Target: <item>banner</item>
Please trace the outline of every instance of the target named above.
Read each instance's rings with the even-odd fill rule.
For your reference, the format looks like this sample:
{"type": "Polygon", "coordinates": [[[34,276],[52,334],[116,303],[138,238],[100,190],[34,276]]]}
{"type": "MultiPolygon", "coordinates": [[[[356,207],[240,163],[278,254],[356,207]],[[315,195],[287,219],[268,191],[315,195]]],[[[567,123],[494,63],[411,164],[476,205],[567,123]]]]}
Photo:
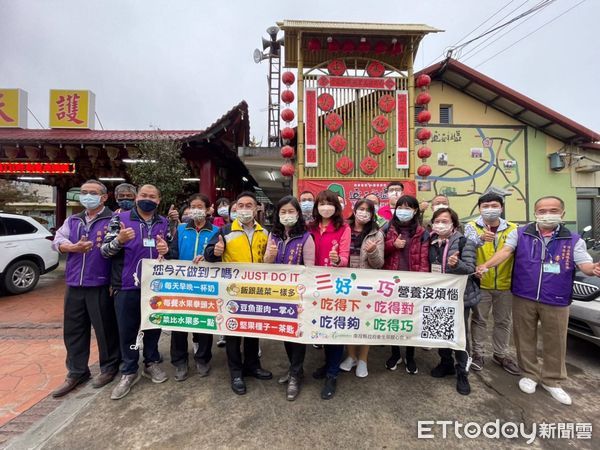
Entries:
{"type": "Polygon", "coordinates": [[[463,296],[467,277],[456,275],[378,270],[286,265],[238,263],[194,264],[190,261],[145,259],[142,264],[141,307],[141,329],[161,328],[169,330],[228,335],[247,336],[313,344],[352,344],[442,347],[464,350],[466,345],[463,312],[463,296]]]}

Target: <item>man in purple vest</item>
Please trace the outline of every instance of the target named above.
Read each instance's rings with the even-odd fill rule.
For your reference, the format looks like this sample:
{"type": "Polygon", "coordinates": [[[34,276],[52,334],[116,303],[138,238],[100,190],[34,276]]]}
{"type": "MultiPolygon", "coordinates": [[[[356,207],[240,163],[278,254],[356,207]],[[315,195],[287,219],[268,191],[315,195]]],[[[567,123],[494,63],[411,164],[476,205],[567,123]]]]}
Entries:
{"type": "MultiPolygon", "coordinates": [[[[135,349],[141,318],[141,294],[140,287],[142,258],[155,259],[161,256],[177,258],[176,254],[167,255],[172,238],[170,233],[168,220],[157,213],[157,208],[160,202],[160,192],[154,185],[145,185],[140,187],[137,193],[135,206],[131,210],[117,214],[111,219],[108,232],[101,247],[102,256],[112,259],[112,284],[115,300],[115,305],[123,363],[121,367],[122,376],[120,382],[113,390],[111,398],[116,400],[124,397],[129,393],[131,388],[140,378],[138,367],[139,351],[135,349]]],[[[157,383],[163,383],[169,378],[160,365],[161,359],[158,349],[158,343],[161,333],[160,329],[144,330],[143,343],[144,367],[142,375],[157,383]]]]}
{"type": "Polygon", "coordinates": [[[88,180],[81,187],[79,200],[85,210],[66,219],[61,228],[57,231],[52,244],[53,249],[67,255],[65,274],[67,288],[64,303],[64,341],[67,352],[66,365],[69,372],[64,383],[52,393],[53,397],[62,397],[90,378],[89,361],[91,333],[91,326],[94,327],[99,352],[100,372],[93,380],[93,387],[99,388],[111,382],[118,371],[120,359],[119,341],[113,300],[109,293],[110,271],[110,262],[101,256],[100,247],[105,236],[112,213],[104,204],[108,197],[106,186],[95,180],[88,180]]]}
{"type": "Polygon", "coordinates": [[[567,331],[573,281],[576,268],[590,276],[600,276],[600,265],[594,262],[587,252],[585,243],[576,233],[572,233],[561,223],[565,213],[563,200],[552,195],[536,200],[535,209],[536,222],[521,226],[509,234],[503,247],[491,258],[476,270],[481,274],[504,261],[514,252],[514,264],[512,280],[513,305],[512,309],[515,346],[517,350],[518,361],[524,375],[519,382],[519,387],[524,393],[533,394],[539,382],[559,402],[568,405],[572,403],[571,398],[559,384],[567,378],[565,359],[566,355],[567,331]],[[537,357],[538,322],[540,322],[543,342],[543,364],[540,372],[537,357]]]}

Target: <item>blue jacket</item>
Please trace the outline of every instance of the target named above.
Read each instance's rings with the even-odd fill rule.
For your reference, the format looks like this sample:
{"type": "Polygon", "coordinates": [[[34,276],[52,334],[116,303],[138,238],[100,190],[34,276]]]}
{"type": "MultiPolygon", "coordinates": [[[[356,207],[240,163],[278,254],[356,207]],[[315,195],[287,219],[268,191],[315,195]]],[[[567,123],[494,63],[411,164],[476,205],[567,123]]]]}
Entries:
{"type": "Polygon", "coordinates": [[[197,232],[193,219],[186,224],[180,224],[177,229],[177,238],[179,259],[184,260],[192,260],[199,255],[203,255],[206,245],[211,238],[219,229],[219,228],[211,224],[207,221],[202,229],[197,232]]]}

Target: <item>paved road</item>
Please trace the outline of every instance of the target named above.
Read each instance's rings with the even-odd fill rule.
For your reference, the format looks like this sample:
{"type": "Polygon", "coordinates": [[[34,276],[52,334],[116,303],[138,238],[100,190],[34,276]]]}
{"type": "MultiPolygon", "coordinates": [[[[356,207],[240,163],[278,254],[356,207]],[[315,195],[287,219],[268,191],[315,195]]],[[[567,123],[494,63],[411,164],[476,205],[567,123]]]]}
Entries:
{"type": "MultiPolygon", "coordinates": [[[[10,442],[11,448],[178,448],[256,448],[268,446],[275,448],[340,448],[397,448],[401,447],[438,448],[443,444],[441,426],[434,429],[435,439],[417,440],[417,420],[458,420],[463,423],[474,421],[481,425],[493,421],[525,423],[528,433],[533,423],[592,423],[595,440],[554,439],[550,440],[536,439],[531,448],[599,448],[600,418],[600,352],[593,345],[575,338],[569,338],[568,355],[569,380],[565,387],[573,396],[574,406],[561,406],[542,390],[531,396],[520,393],[516,384],[518,380],[490,362],[482,373],[470,376],[473,393],[466,398],[456,393],[454,379],[437,380],[429,377],[429,371],[437,362],[436,351],[417,350],[418,374],[412,377],[403,370],[389,372],[383,367],[389,349],[375,346],[370,354],[369,378],[359,379],[352,374],[341,375],[337,396],[329,402],[319,399],[321,384],[310,377],[310,372],[323,361],[322,351],[309,348],[305,365],[308,376],[300,398],[294,403],[285,401],[283,388],[274,381],[248,380],[248,395],[241,397],[234,395],[229,388],[224,351],[215,347],[212,373],[208,378],[193,377],[180,384],[172,379],[173,370],[168,363],[164,363],[172,378],[162,385],[154,385],[143,378],[129,396],[119,401],[110,400],[111,386],[96,391],[87,385],[61,400],[40,402],[42,412],[29,419],[28,431],[10,442]]],[[[40,340],[36,338],[37,329],[27,325],[28,337],[3,339],[4,333],[14,333],[1,324],[60,324],[62,280],[56,277],[42,284],[36,291],[21,297],[0,299],[0,308],[10,310],[0,321],[0,342],[4,351],[6,341],[20,340],[32,345],[40,340]]],[[[283,344],[273,341],[262,341],[263,365],[278,375],[286,370],[283,344]]],[[[509,441],[493,439],[460,439],[450,436],[448,444],[453,447],[459,445],[474,448],[504,447],[509,441]]],[[[58,351],[40,366],[56,367],[60,376],[65,353],[58,351]]],[[[42,340],[60,348],[59,329],[49,327],[54,337],[42,340]]],[[[161,351],[168,362],[168,332],[161,337],[161,351]]],[[[22,417],[27,417],[27,412],[0,428],[0,433],[22,417]]],[[[509,443],[527,447],[524,438],[509,443]]],[[[3,362],[12,361],[2,353],[3,362]]]]}

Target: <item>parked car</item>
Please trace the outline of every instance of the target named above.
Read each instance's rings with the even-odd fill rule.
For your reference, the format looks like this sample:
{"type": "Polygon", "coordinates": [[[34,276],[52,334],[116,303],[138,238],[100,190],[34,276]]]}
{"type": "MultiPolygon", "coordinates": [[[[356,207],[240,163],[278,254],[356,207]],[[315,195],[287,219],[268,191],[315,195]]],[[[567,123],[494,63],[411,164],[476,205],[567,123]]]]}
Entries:
{"type": "Polygon", "coordinates": [[[573,300],[570,308],[570,312],[568,330],[571,334],[589,341],[600,346],[600,278],[593,276],[589,277],[578,271],[576,275],[573,290],[573,300]]]}
{"type": "Polygon", "coordinates": [[[20,294],[32,290],[37,284],[41,275],[56,269],[59,263],[59,255],[51,247],[53,235],[34,219],[29,217],[15,214],[0,213],[0,283],[9,293],[20,294]]]}

